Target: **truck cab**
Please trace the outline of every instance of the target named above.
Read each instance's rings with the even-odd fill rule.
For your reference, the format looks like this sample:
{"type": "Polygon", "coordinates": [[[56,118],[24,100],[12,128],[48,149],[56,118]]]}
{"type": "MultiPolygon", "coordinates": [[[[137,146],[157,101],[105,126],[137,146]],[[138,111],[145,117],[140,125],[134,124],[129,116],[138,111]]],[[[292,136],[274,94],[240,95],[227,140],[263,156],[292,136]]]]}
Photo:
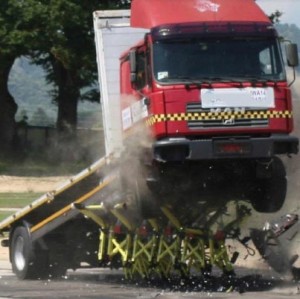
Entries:
{"type": "MultiPolygon", "coordinates": [[[[150,176],[149,181],[159,183],[153,185],[170,185],[165,195],[172,190],[174,185],[194,185],[188,191],[199,185],[209,186],[213,189],[224,190],[228,184],[238,190],[239,197],[249,198],[255,209],[262,212],[274,212],[282,207],[286,192],[286,175],[283,163],[278,155],[285,154],[289,155],[298,153],[298,139],[290,134],[293,129],[292,97],[282,56],[280,39],[274,26],[253,0],[227,2],[223,0],[207,1],[177,1],[178,9],[171,8],[173,4],[169,0],[148,2],[143,0],[134,0],[132,4],[131,26],[149,29],[142,40],[123,54],[120,59],[120,84],[123,133],[125,145],[137,144],[136,140],[148,145],[148,156],[157,169],[150,176]],[[280,192],[275,192],[275,185],[280,186],[280,192]],[[144,125],[144,130],[136,129],[144,125]]],[[[298,64],[297,47],[293,44],[287,44],[287,56],[290,67],[298,64]]]]}

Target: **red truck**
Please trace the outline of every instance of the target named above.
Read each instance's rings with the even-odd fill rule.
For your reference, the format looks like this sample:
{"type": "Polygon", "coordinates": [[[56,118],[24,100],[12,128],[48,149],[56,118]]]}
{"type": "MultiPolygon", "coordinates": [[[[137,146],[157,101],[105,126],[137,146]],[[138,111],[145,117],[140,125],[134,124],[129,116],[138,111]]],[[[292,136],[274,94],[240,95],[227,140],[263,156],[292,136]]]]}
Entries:
{"type": "MultiPolygon", "coordinates": [[[[250,202],[258,212],[274,212],[280,209],[285,200],[287,183],[285,169],[279,156],[298,153],[298,139],[290,135],[293,129],[292,99],[281,52],[281,40],[269,19],[252,0],[132,0],[132,10],[94,11],[94,22],[106,155],[66,182],[0,222],[0,234],[5,236],[0,244],[9,248],[13,272],[21,279],[36,278],[51,278],[64,275],[68,269],[76,269],[86,265],[93,267],[123,267],[126,277],[151,277],[154,272],[165,279],[179,273],[186,278],[192,273],[209,274],[213,266],[220,268],[224,274],[232,274],[236,253],[231,254],[225,245],[225,238],[239,239],[239,228],[241,221],[250,214],[249,207],[239,201],[250,202]]],[[[287,43],[287,63],[294,68],[298,63],[297,45],[287,43]]],[[[255,244],[264,241],[258,231],[255,244]]]]}
{"type": "MultiPolygon", "coordinates": [[[[176,0],[133,0],[131,11],[131,27],[143,28],[147,30],[142,39],[120,57],[120,81],[122,125],[125,149],[137,144],[136,140],[149,141],[146,146],[142,145],[144,156],[143,161],[147,167],[145,179],[149,188],[156,198],[163,198],[185,207],[185,202],[189,205],[202,199],[213,204],[221,204],[233,199],[241,199],[251,202],[254,209],[260,212],[276,212],[281,208],[285,200],[287,184],[285,168],[278,155],[289,155],[298,153],[298,139],[290,134],[293,129],[292,99],[290,85],[287,80],[281,49],[281,39],[270,20],[253,0],[176,0]]],[[[296,44],[286,43],[288,65],[294,67],[299,63],[296,44]]]]}

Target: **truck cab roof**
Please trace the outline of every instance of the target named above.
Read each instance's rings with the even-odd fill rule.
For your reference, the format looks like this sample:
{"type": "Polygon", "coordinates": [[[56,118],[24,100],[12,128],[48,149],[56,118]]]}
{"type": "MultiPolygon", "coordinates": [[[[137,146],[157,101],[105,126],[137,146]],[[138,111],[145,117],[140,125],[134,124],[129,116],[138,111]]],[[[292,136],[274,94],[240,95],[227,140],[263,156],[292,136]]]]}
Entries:
{"type": "Polygon", "coordinates": [[[201,0],[148,0],[133,0],[131,10],[131,26],[139,28],[148,28],[148,29],[167,24],[173,24],[194,22],[267,22],[271,23],[269,19],[259,6],[255,2],[254,0],[201,0]]]}

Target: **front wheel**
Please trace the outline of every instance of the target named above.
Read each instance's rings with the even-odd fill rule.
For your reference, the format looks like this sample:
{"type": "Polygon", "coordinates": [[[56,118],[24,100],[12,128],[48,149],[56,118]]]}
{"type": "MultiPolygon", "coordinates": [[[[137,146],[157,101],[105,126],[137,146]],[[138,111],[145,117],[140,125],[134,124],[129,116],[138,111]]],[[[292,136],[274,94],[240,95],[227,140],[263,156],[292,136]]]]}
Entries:
{"type": "Polygon", "coordinates": [[[152,178],[151,171],[152,168],[145,164],[143,160],[138,156],[133,157],[125,153],[122,159],[123,162],[120,168],[120,171],[122,179],[122,186],[126,193],[131,194],[135,206],[136,206],[138,214],[142,216],[143,219],[155,218],[159,211],[159,207],[155,195],[149,187],[150,182],[152,178]]]}
{"type": "Polygon", "coordinates": [[[249,196],[253,207],[257,212],[266,213],[273,213],[279,211],[283,205],[286,197],[287,187],[286,171],[283,163],[278,157],[274,157],[271,165],[270,174],[269,178],[257,178],[255,184],[254,183],[255,188],[251,192],[249,196]]]}

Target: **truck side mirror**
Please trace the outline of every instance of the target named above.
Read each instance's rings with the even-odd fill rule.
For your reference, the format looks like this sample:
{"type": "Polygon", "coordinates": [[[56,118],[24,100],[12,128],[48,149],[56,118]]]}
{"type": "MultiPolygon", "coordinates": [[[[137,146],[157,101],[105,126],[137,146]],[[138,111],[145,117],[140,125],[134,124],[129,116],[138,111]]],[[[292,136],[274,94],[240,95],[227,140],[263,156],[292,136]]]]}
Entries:
{"type": "Polygon", "coordinates": [[[132,50],[130,50],[129,54],[130,70],[130,79],[133,84],[136,80],[137,75],[136,73],[137,69],[136,56],[136,50],[134,49],[132,50]]]}
{"type": "Polygon", "coordinates": [[[288,66],[293,67],[295,67],[299,65],[298,53],[297,44],[292,43],[288,43],[287,45],[286,43],[286,52],[287,62],[288,66]]]}

